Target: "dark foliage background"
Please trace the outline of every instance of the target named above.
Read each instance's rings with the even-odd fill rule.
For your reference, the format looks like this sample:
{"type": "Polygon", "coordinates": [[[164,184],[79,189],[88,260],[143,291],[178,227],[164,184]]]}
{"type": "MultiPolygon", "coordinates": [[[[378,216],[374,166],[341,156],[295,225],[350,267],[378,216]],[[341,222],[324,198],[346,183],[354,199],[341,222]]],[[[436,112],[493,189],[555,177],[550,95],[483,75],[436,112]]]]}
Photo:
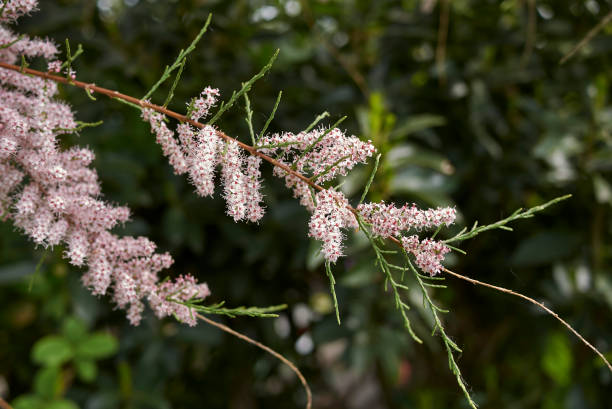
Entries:
{"type": "MultiPolygon", "coordinates": [[[[92,1],[44,0],[39,12],[21,20],[18,31],[83,45],[86,51],[76,64],[78,78],[136,96],[143,94],[197,33],[209,13],[214,13],[211,28],[190,58],[170,108],[184,112],[185,103],[207,85],[217,86],[225,97],[261,68],[277,47],[282,51],[272,71],[255,86],[251,95],[257,127],[262,127],[280,89],[284,95],[271,130],[301,130],[321,111],[331,112],[330,123],[346,113],[344,128],[373,142],[385,155],[371,198],[416,203],[423,206],[456,205],[463,225],[493,222],[519,207],[532,206],[568,192],[574,197],[529,220],[516,223],[514,232],[493,231],[463,244],[468,254],[451,257],[451,269],[543,300],[611,358],[612,256],[612,107],[610,100],[612,25],[606,28],[564,66],[558,60],[612,8],[610,1],[431,0],[207,1],[104,0],[92,1]],[[437,32],[447,7],[449,25],[443,61],[437,32]]],[[[365,244],[352,238],[345,258],[335,267],[343,326],[336,325],[324,269],[306,233],[308,215],[266,168],[267,215],[259,225],[234,224],[225,214],[223,201],[198,198],[184,178],[174,176],[149,131],[132,108],[101,97],[94,103],[78,90],[63,88],[62,92],[83,121],[105,120],[103,125],[62,141],[93,147],[106,198],[133,208],[133,221],[122,231],[149,236],[178,260],[170,274],[192,272],[212,287],[211,303],[225,300],[230,306],[289,304],[279,320],[242,318],[222,321],[283,353],[301,367],[314,390],[316,408],[463,408],[467,405],[449,369],[439,337],[430,335],[430,316],[421,305],[420,292],[411,293],[412,320],[425,345],[415,344],[405,330],[365,244]]],[[[193,329],[149,317],[136,329],[104,298],[96,299],[79,285],[80,272],[62,260],[60,247],[47,254],[37,275],[32,274],[43,253],[5,223],[0,225],[0,395],[11,399],[33,390],[39,366],[30,359],[34,343],[46,335],[59,334],[69,316],[83,321],[90,331],[107,330],[119,339],[119,352],[98,362],[98,371],[92,383],[79,380],[72,365],[65,366],[52,394],[73,400],[82,408],[303,408],[303,390],[293,375],[270,356],[203,324],[193,329]]],[[[611,408],[612,376],[592,354],[553,319],[517,299],[448,278],[449,289],[435,291],[435,298],[452,311],[444,317],[448,331],[463,349],[458,362],[481,408],[611,408]]],[[[235,107],[219,124],[228,134],[248,139],[242,106],[235,107]]],[[[356,197],[369,170],[365,168],[345,182],[344,189],[356,197]]],[[[163,103],[168,85],[153,98],[163,103]]]]}

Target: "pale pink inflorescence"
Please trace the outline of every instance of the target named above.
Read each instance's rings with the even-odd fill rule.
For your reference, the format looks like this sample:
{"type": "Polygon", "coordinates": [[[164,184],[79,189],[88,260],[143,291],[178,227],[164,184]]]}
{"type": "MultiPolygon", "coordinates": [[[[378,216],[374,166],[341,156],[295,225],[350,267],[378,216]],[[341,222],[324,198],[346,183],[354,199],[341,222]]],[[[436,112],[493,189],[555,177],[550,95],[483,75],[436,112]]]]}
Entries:
{"type": "Polygon", "coordinates": [[[210,295],[209,287],[205,284],[198,284],[194,277],[190,275],[179,276],[174,282],[166,281],[159,286],[159,290],[149,301],[159,318],[173,314],[181,321],[193,326],[197,323],[193,311],[189,308],[176,302],[186,302],[195,299],[203,299],[210,295]]]}
{"type": "Polygon", "coordinates": [[[443,267],[442,264],[446,253],[450,252],[450,248],[442,242],[426,238],[420,242],[417,235],[412,235],[407,237],[402,237],[402,244],[405,249],[414,255],[417,266],[426,272],[432,275],[438,274],[443,267]]]}
{"type": "Polygon", "coordinates": [[[319,191],[316,195],[316,199],[317,203],[309,223],[309,236],[323,242],[322,252],[325,259],[331,262],[336,262],[338,258],[342,256],[342,242],[344,237],[341,228],[357,228],[358,224],[356,218],[350,210],[348,201],[342,193],[331,189],[319,191]]]}
{"type": "Polygon", "coordinates": [[[5,0],[0,3],[0,23],[9,23],[14,22],[17,18],[34,10],[38,4],[38,0],[5,0]]]}
{"type": "Polygon", "coordinates": [[[200,96],[192,101],[190,117],[191,120],[197,121],[208,116],[210,108],[212,108],[216,103],[220,95],[219,90],[215,88],[208,86],[201,92],[200,96]]]}
{"type": "MultiPolygon", "coordinates": [[[[214,127],[207,125],[196,131],[191,125],[184,123],[178,125],[176,131],[179,138],[175,138],[174,132],[165,124],[163,115],[150,109],[143,109],[142,116],[144,120],[148,121],[159,145],[173,167],[176,174],[188,173],[191,182],[200,196],[212,196],[214,192],[214,174],[217,166],[221,165],[221,180],[223,184],[223,196],[227,204],[227,213],[236,221],[247,220],[253,222],[259,221],[264,216],[264,210],[261,204],[263,197],[260,191],[261,187],[260,170],[261,160],[254,155],[246,158],[242,150],[235,141],[226,141],[220,137],[214,127]]],[[[207,86],[199,98],[194,101],[194,106],[198,109],[197,113],[192,113],[191,118],[195,120],[203,118],[208,114],[208,110],[216,103],[219,91],[207,86]]]]}
{"type": "Polygon", "coordinates": [[[247,158],[246,163],[245,179],[246,189],[245,197],[246,205],[246,216],[249,221],[255,222],[262,218],[264,214],[264,210],[261,204],[263,198],[260,187],[261,183],[261,171],[260,173],[261,159],[257,156],[252,155],[247,158]]]}
{"type": "MultiPolygon", "coordinates": [[[[415,204],[403,206],[399,208],[392,204],[381,203],[367,203],[359,205],[357,210],[371,225],[373,236],[386,238],[391,237],[400,237],[402,233],[411,230],[419,231],[439,227],[443,225],[448,226],[454,222],[456,217],[456,209],[449,207],[442,207],[422,210],[417,208],[415,204]]],[[[424,271],[432,275],[438,274],[441,269],[445,254],[451,249],[442,242],[429,239],[419,240],[418,236],[412,235],[408,237],[402,237],[402,245],[406,250],[414,255],[417,265],[424,271]]]]}
{"type": "Polygon", "coordinates": [[[358,206],[357,211],[371,223],[373,235],[385,238],[399,235],[404,231],[411,229],[419,230],[435,228],[444,225],[448,226],[453,223],[456,217],[456,210],[451,207],[441,207],[434,209],[420,209],[414,204],[409,205],[407,204],[399,208],[392,204],[387,204],[383,202],[377,203],[365,203],[358,206]]]}
{"type": "MultiPolygon", "coordinates": [[[[346,136],[344,132],[337,128],[330,129],[320,128],[311,131],[296,134],[288,132],[264,136],[257,142],[261,152],[274,157],[280,162],[302,174],[312,175],[311,180],[320,183],[332,180],[338,176],[345,176],[357,163],[364,163],[377,151],[370,141],[365,142],[354,136],[346,136]]],[[[273,172],[275,176],[284,178],[286,186],[293,190],[294,197],[299,198],[301,204],[313,213],[309,225],[309,235],[323,243],[322,253],[327,261],[334,262],[342,255],[343,228],[357,227],[357,221],[348,208],[348,201],[342,193],[331,189],[323,190],[316,194],[316,204],[313,200],[309,185],[304,181],[279,167],[275,167],[273,172]]]]}
{"type": "MultiPolygon", "coordinates": [[[[205,126],[196,134],[195,143],[193,138],[188,142],[183,142],[184,146],[188,146],[189,142],[194,144],[188,148],[192,154],[189,158],[189,175],[192,183],[196,188],[198,194],[202,196],[213,196],[214,192],[214,174],[216,165],[219,163],[219,152],[222,147],[222,141],[217,137],[215,129],[210,126],[205,126]]],[[[184,124],[178,127],[192,128],[188,125],[184,124]]]]}
{"type": "MultiPolygon", "coordinates": [[[[72,264],[90,267],[83,279],[95,294],[104,294],[111,288],[117,306],[127,309],[130,321],[138,323],[144,308],[143,299],[147,299],[158,316],[174,315],[191,324],[195,322],[189,308],[165,300],[168,294],[178,294],[177,299],[184,301],[193,297],[205,297],[209,292],[205,284],[197,284],[191,276],[182,277],[176,282],[167,282],[159,286],[156,273],[172,264],[172,260],[168,254],[156,255],[153,243],[144,238],[119,238],[108,231],[129,218],[128,208],[113,206],[99,199],[100,190],[95,171],[88,167],[94,156],[88,149],[74,149],[62,152],[57,149],[55,137],[64,130],[76,127],[70,108],[51,99],[58,89],[55,83],[0,69],[0,92],[3,102],[0,106],[0,173],[3,177],[0,193],[0,209],[41,246],[67,244],[66,254],[72,264]],[[20,190],[19,185],[27,175],[28,183],[20,190]]],[[[259,221],[263,215],[261,187],[260,158],[253,155],[246,157],[235,141],[225,141],[214,127],[207,125],[197,131],[187,123],[177,125],[176,134],[167,126],[164,115],[144,108],[141,115],[151,126],[157,142],[177,174],[187,173],[199,196],[212,196],[214,192],[214,174],[217,166],[221,166],[221,178],[228,214],[235,220],[259,221]]],[[[296,134],[288,132],[264,136],[257,142],[258,150],[320,184],[345,175],[358,163],[365,163],[376,151],[372,144],[344,134],[341,130],[320,128],[296,134]]],[[[333,189],[325,189],[314,195],[306,181],[276,166],[273,174],[285,179],[285,184],[312,214],[308,234],[323,243],[322,253],[327,261],[334,262],[342,255],[343,228],[357,228],[357,220],[350,210],[346,196],[333,189]]],[[[455,218],[455,210],[451,208],[420,210],[414,205],[398,208],[391,204],[371,203],[359,206],[358,211],[371,225],[373,234],[379,237],[399,236],[410,229],[419,230],[452,224],[455,218]]],[[[62,64],[55,57],[58,49],[48,40],[19,39],[3,26],[0,30],[0,44],[14,44],[0,50],[0,60],[14,63],[22,55],[28,57],[41,56],[49,60],[48,71],[60,72],[62,64]]],[[[421,241],[414,235],[402,238],[404,247],[415,256],[418,267],[432,274],[439,272],[442,261],[449,248],[442,243],[427,239],[421,241]]],[[[219,98],[218,89],[207,87],[190,104],[189,119],[196,121],[206,117],[219,98]]],[[[36,1],[8,1],[0,21],[10,21],[35,7],[36,1]]],[[[74,70],[65,73],[74,79],[74,70]]]]}
{"type": "MultiPolygon", "coordinates": [[[[180,291],[179,299],[184,302],[187,294],[202,298],[209,294],[206,284],[199,284],[191,277],[181,277],[177,281],[160,284],[157,274],[174,262],[168,253],[158,254],[154,243],[143,237],[119,237],[110,231],[129,219],[129,208],[113,205],[103,200],[96,170],[89,167],[95,156],[89,149],[74,147],[65,150],[59,149],[57,137],[77,127],[71,108],[53,98],[58,89],[55,83],[0,68],[0,217],[4,220],[9,219],[38,245],[48,247],[62,244],[66,246],[65,256],[71,264],[86,267],[82,281],[96,295],[110,294],[117,306],[126,310],[131,324],[139,324],[146,300],[157,316],[175,315],[189,324],[196,324],[186,306],[166,301],[169,287],[180,291]]],[[[54,59],[57,53],[56,47],[49,41],[23,38],[0,51],[0,61],[17,64],[22,56],[54,59]]],[[[37,2],[9,1],[4,10],[1,21],[11,20],[33,8],[37,2]]],[[[0,45],[7,45],[18,38],[7,29],[0,26],[0,45]]],[[[162,125],[157,123],[163,142],[169,141],[162,125]]],[[[50,64],[50,70],[57,70],[61,63],[50,64]]],[[[175,160],[181,166],[180,157],[175,155],[175,160]]],[[[173,153],[171,145],[167,150],[169,155],[173,153]]]]}
{"type": "MultiPolygon", "coordinates": [[[[365,163],[369,157],[373,155],[376,150],[370,141],[365,142],[354,136],[346,136],[344,132],[337,128],[330,129],[321,128],[306,132],[296,134],[288,132],[264,136],[259,140],[258,145],[264,147],[259,149],[262,153],[273,156],[280,162],[295,169],[299,173],[307,175],[313,175],[313,180],[320,184],[324,182],[332,180],[338,176],[345,176],[357,163],[365,163]],[[309,152],[302,154],[309,148],[309,152]]],[[[315,210],[308,185],[303,181],[291,174],[278,167],[274,168],[274,174],[285,179],[286,186],[292,189],[295,197],[299,198],[301,203],[311,211],[315,210]]]]}
{"type": "MultiPolygon", "coordinates": [[[[198,194],[202,196],[212,196],[214,189],[214,171],[217,165],[221,165],[221,180],[223,184],[223,195],[227,204],[227,213],[236,221],[245,220],[256,222],[263,217],[261,186],[260,158],[254,155],[246,156],[236,141],[224,141],[213,126],[206,125],[197,132],[188,124],[177,125],[178,139],[166,125],[161,114],[149,109],[143,109],[143,119],[149,122],[158,142],[177,174],[187,173],[198,194]]],[[[319,183],[329,181],[340,175],[345,175],[358,163],[364,163],[376,150],[370,142],[364,142],[353,136],[348,137],[340,129],[318,129],[297,134],[286,133],[263,136],[258,143],[259,149],[262,153],[275,156],[278,161],[294,168],[297,172],[313,175],[312,179],[319,183]]],[[[305,207],[313,213],[309,235],[323,242],[323,254],[327,260],[335,262],[342,253],[343,228],[356,227],[356,219],[347,208],[348,202],[341,192],[329,189],[317,194],[317,204],[313,201],[309,186],[304,181],[276,166],[273,174],[285,179],[286,184],[305,207]]],[[[194,106],[202,108],[197,115],[192,114],[191,119],[200,119],[206,115],[218,96],[218,91],[207,87],[194,106]]]]}

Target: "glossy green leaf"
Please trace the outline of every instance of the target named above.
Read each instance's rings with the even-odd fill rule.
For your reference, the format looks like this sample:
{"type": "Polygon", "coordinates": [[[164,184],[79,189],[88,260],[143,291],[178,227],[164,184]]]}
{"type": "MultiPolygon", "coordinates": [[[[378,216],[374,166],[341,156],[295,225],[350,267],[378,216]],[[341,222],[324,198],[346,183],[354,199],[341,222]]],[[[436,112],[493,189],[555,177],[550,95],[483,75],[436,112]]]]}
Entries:
{"type": "Polygon", "coordinates": [[[87,330],[86,326],[82,321],[77,318],[73,317],[68,317],[64,322],[62,329],[63,334],[71,343],[75,344],[82,340],[86,336],[87,330]]]}
{"type": "Polygon", "coordinates": [[[410,117],[397,125],[395,129],[391,133],[391,139],[398,139],[403,138],[413,133],[434,127],[444,126],[446,123],[446,119],[440,115],[423,114],[421,115],[415,115],[410,117]]]}
{"type": "Polygon", "coordinates": [[[58,396],[62,387],[62,375],[59,367],[55,366],[49,366],[38,371],[34,380],[34,390],[38,396],[48,399],[52,399],[58,396]]]}
{"type": "Polygon", "coordinates": [[[53,335],[51,336],[47,336],[37,341],[32,350],[32,360],[39,364],[50,366],[62,365],[73,357],[73,350],[69,342],[64,337],[53,335]]]}
{"type": "Polygon", "coordinates": [[[89,359],[78,359],[74,361],[77,374],[82,381],[87,382],[92,382],[96,378],[98,373],[96,364],[93,360],[89,359]]]}
{"type": "Polygon", "coordinates": [[[549,336],[546,344],[544,352],[541,359],[541,366],[544,372],[560,385],[564,386],[570,383],[573,364],[573,359],[571,347],[567,335],[563,333],[554,333],[549,336]]]}
{"type": "Polygon", "coordinates": [[[112,355],[117,351],[118,345],[117,339],[108,333],[98,332],[90,335],[77,345],[76,354],[79,358],[101,359],[112,355]]]}
{"type": "Polygon", "coordinates": [[[12,409],[45,409],[45,405],[44,400],[40,396],[32,394],[25,394],[27,395],[22,395],[16,398],[12,403],[12,409]]]}

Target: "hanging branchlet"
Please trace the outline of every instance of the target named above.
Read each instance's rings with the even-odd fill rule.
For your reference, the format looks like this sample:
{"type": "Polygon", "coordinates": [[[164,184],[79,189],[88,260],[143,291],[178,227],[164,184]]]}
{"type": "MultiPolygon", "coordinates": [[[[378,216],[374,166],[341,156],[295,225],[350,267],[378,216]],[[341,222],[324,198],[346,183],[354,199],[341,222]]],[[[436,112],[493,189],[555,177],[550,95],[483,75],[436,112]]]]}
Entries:
{"type": "Polygon", "coordinates": [[[264,307],[248,307],[242,306],[231,308],[224,307],[225,302],[222,302],[210,305],[202,305],[200,300],[196,299],[184,301],[170,297],[169,296],[168,301],[183,305],[191,310],[201,313],[215,315],[224,315],[233,318],[240,316],[244,316],[262,318],[274,318],[278,317],[277,312],[284,310],[287,308],[286,304],[264,307]]]}
{"type": "Polygon", "coordinates": [[[256,142],[255,135],[252,120],[253,111],[252,111],[249,98],[248,93],[244,93],[245,105],[246,118],[245,119],[246,122],[248,127],[251,140],[252,146],[256,146],[256,142]]]}
{"type": "Polygon", "coordinates": [[[376,256],[375,264],[383,273],[385,280],[385,284],[390,285],[392,290],[396,308],[400,311],[405,328],[416,342],[420,343],[424,342],[416,334],[413,329],[407,313],[411,307],[401,298],[401,291],[409,290],[408,287],[395,279],[392,273],[391,269],[399,269],[402,274],[402,281],[405,270],[404,268],[390,264],[385,257],[385,250],[381,249],[361,215],[356,217],[361,231],[365,234],[376,256]]]}
{"type": "Polygon", "coordinates": [[[244,83],[242,85],[241,89],[233,92],[230,98],[227,102],[222,102],[216,114],[209,120],[208,124],[213,125],[228,109],[232,107],[235,102],[243,95],[249,91],[254,83],[258,80],[262,78],[271,68],[278,55],[280,50],[277,49],[266,65],[255,75],[251,79],[244,83]]]}
{"type": "Polygon", "coordinates": [[[166,66],[163,74],[153,86],[147,92],[142,98],[142,100],[146,100],[150,98],[153,94],[171,75],[173,71],[174,71],[183,65],[186,58],[196,47],[198,43],[207,30],[212,18],[212,14],[209,14],[207,19],[205,23],[201,29],[198,34],[186,49],[180,51],[179,54],[175,60],[170,66],[166,66]]]}
{"type": "Polygon", "coordinates": [[[67,81],[72,82],[76,77],[76,71],[72,68],[72,64],[84,51],[81,44],[78,44],[77,51],[73,54],[71,53],[70,44],[68,39],[65,40],[66,54],[66,59],[61,65],[59,71],[64,70],[67,81]]]}
{"type": "Polygon", "coordinates": [[[184,68],[186,62],[186,58],[183,58],[179,66],[179,68],[177,74],[169,92],[165,101],[163,105],[162,105],[165,109],[174,97],[174,92],[179,81],[184,68]]]}
{"type": "Polygon", "coordinates": [[[255,146],[257,141],[261,139],[267,130],[275,115],[282,96],[282,91],[279,91],[279,93],[274,105],[274,106],[269,116],[259,134],[256,141],[252,143],[254,147],[255,146]]]}

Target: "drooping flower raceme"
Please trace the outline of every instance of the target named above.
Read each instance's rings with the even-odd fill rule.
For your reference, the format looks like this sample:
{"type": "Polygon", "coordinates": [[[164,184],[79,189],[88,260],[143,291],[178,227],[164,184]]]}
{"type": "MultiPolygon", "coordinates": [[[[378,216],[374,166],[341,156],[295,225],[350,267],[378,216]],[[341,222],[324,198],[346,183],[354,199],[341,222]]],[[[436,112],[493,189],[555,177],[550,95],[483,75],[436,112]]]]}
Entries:
{"type": "MultiPolygon", "coordinates": [[[[412,229],[418,231],[440,227],[444,225],[448,226],[453,223],[456,217],[456,209],[449,207],[422,210],[417,208],[415,204],[403,206],[399,208],[392,204],[381,203],[365,203],[358,206],[357,210],[371,225],[372,232],[374,236],[386,238],[391,237],[400,237],[403,233],[412,229]]],[[[451,249],[442,242],[429,239],[420,240],[416,234],[401,239],[403,247],[415,257],[416,264],[424,271],[432,275],[439,273],[441,269],[445,254],[451,249]]]]}
{"type": "Polygon", "coordinates": [[[450,248],[440,241],[436,241],[428,238],[420,241],[417,235],[412,235],[407,237],[402,237],[402,245],[406,250],[414,255],[416,263],[422,270],[432,275],[439,273],[443,267],[442,262],[446,254],[450,252],[450,248]]]}
{"type": "Polygon", "coordinates": [[[201,93],[199,97],[193,100],[192,104],[189,108],[191,108],[190,119],[197,121],[208,116],[210,108],[214,106],[219,98],[220,94],[218,89],[207,86],[201,93]]]}
{"type": "MultiPolygon", "coordinates": [[[[146,300],[159,317],[174,315],[191,325],[195,324],[188,307],[167,300],[167,296],[178,292],[177,300],[184,301],[192,297],[203,298],[210,294],[206,284],[198,284],[193,277],[181,277],[176,282],[167,281],[160,285],[157,273],[171,266],[173,260],[168,253],[158,254],[154,243],[143,237],[119,237],[110,231],[129,219],[129,208],[112,205],[102,199],[97,173],[90,167],[95,155],[88,149],[75,147],[65,150],[59,149],[57,139],[61,134],[69,133],[77,127],[71,108],[54,99],[57,89],[56,83],[0,68],[0,213],[3,220],[10,220],[38,245],[45,247],[65,244],[65,256],[74,266],[84,266],[87,270],[82,278],[83,283],[96,295],[110,294],[117,306],[127,310],[130,323],[139,324],[146,300]]],[[[15,64],[22,56],[54,59],[57,53],[56,45],[46,40],[19,38],[4,27],[0,27],[0,45],[6,45],[0,51],[0,61],[15,64]]],[[[7,22],[32,9],[37,2],[21,1],[9,1],[4,7],[0,21],[7,22]]],[[[171,145],[169,137],[161,122],[157,123],[161,143],[165,143],[166,153],[178,167],[188,168],[179,149],[171,145]]],[[[62,64],[55,63],[50,68],[55,69],[62,64]]]]}
{"type": "MultiPolygon", "coordinates": [[[[247,220],[256,223],[265,214],[261,202],[263,197],[260,192],[261,184],[259,167],[262,161],[257,157],[253,156],[246,158],[242,150],[235,141],[225,141],[217,135],[217,131],[214,127],[207,125],[196,131],[188,124],[184,123],[177,126],[178,139],[164,121],[164,116],[150,109],[143,109],[142,114],[143,119],[149,122],[157,142],[173,167],[176,174],[188,173],[191,182],[200,196],[212,196],[214,192],[214,174],[216,166],[221,165],[221,180],[223,184],[223,196],[227,204],[227,213],[236,221],[247,220]]],[[[207,87],[205,91],[211,89],[207,87]]]]}
{"type": "Polygon", "coordinates": [[[339,257],[342,256],[342,242],[344,237],[341,228],[354,228],[358,227],[357,220],[348,207],[349,203],[345,196],[341,193],[330,189],[320,191],[316,195],[316,199],[317,203],[309,223],[309,236],[323,242],[322,251],[325,259],[331,262],[336,262],[339,257]]]}
{"type": "Polygon", "coordinates": [[[357,210],[363,216],[372,224],[372,231],[373,235],[385,238],[393,236],[399,236],[403,231],[407,231],[411,229],[419,230],[435,228],[444,225],[448,226],[453,223],[456,217],[456,209],[449,207],[421,210],[415,204],[405,205],[399,208],[392,204],[387,204],[383,202],[377,203],[365,203],[358,206],[357,210]]]}

